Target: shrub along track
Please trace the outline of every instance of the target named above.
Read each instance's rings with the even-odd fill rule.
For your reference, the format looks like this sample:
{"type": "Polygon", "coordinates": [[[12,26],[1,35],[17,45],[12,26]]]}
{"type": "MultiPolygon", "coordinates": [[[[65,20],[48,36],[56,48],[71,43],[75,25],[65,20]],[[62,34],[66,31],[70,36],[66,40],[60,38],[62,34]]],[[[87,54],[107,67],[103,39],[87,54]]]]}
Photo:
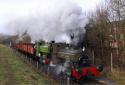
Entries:
{"type": "Polygon", "coordinates": [[[16,56],[12,51],[11,49],[6,47],[6,46],[0,44],[0,85],[50,85],[48,82],[47,84],[45,83],[50,81],[48,80],[47,80],[34,71],[33,69],[26,64],[19,59],[21,58],[16,57],[16,56]]]}

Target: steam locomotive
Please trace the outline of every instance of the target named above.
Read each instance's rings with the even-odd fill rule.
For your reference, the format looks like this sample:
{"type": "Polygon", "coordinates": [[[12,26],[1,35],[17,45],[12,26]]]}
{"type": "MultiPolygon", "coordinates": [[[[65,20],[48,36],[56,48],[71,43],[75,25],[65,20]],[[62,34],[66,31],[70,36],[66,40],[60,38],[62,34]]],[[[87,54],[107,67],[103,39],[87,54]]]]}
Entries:
{"type": "Polygon", "coordinates": [[[13,47],[20,52],[21,52],[26,55],[30,56],[31,58],[36,60],[40,63],[44,65],[51,66],[51,67],[55,67],[60,65],[62,68],[61,72],[71,78],[75,80],[79,80],[83,79],[87,77],[100,77],[100,73],[103,69],[103,67],[101,66],[97,67],[91,64],[89,59],[87,55],[81,50],[83,49],[75,49],[74,47],[67,44],[62,43],[58,43],[52,42],[50,43],[38,42],[34,44],[30,43],[22,43],[14,44],[13,47]]]}

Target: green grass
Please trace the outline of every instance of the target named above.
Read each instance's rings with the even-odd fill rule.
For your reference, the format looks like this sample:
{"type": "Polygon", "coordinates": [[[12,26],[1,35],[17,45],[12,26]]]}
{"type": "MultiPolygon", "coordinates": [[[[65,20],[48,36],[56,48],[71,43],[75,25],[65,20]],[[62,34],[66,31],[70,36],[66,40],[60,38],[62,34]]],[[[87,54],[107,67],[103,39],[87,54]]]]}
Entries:
{"type": "Polygon", "coordinates": [[[118,82],[119,85],[125,85],[125,72],[119,71],[120,70],[115,70],[110,74],[112,79],[118,82]]]}
{"type": "Polygon", "coordinates": [[[45,78],[41,76],[32,69],[32,67],[31,67],[26,64],[21,60],[19,59],[21,58],[17,58],[19,57],[15,55],[11,49],[3,45],[0,45],[0,85],[18,85],[16,84],[23,85],[49,85],[50,83],[50,81],[45,78]]]}
{"type": "Polygon", "coordinates": [[[119,84],[120,85],[125,85],[125,72],[124,71],[120,71],[117,69],[113,69],[113,71],[111,72],[104,71],[103,74],[104,77],[107,77],[113,80],[119,84]]]}

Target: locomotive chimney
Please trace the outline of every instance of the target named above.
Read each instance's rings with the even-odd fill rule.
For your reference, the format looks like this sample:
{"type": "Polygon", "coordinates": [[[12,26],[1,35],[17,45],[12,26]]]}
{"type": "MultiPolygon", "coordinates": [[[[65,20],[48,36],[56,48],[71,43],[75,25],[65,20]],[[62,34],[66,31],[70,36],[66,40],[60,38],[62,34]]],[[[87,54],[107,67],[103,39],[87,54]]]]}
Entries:
{"type": "Polygon", "coordinates": [[[55,41],[51,41],[51,43],[55,43],[55,41]]]}

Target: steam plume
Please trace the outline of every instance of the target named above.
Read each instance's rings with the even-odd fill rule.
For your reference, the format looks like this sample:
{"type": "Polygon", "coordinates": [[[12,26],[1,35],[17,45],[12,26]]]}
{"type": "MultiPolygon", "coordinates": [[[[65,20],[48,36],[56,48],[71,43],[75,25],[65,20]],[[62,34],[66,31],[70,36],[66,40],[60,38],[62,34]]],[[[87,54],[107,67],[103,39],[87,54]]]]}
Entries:
{"type": "Polygon", "coordinates": [[[52,40],[55,40],[57,42],[64,42],[69,43],[73,42],[77,43],[79,39],[78,40],[79,36],[80,35],[85,33],[85,31],[84,27],[86,20],[81,8],[77,5],[68,0],[51,0],[53,1],[48,0],[44,0],[36,7],[34,11],[33,9],[29,16],[25,17],[21,17],[16,19],[17,20],[11,21],[8,25],[9,30],[10,28],[10,33],[15,34],[19,34],[20,36],[25,32],[27,32],[31,37],[32,41],[35,41],[44,40],[48,42],[52,40]],[[73,37],[73,39],[71,39],[71,34],[73,37]]]}

